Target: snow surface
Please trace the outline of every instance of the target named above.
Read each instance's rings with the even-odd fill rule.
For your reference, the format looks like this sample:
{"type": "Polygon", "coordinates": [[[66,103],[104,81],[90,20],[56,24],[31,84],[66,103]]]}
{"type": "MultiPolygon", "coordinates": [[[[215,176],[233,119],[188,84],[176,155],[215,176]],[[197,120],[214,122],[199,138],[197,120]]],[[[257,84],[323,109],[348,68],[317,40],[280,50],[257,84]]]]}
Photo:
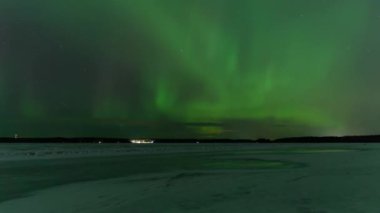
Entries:
{"type": "Polygon", "coordinates": [[[47,145],[14,144],[0,146],[0,184],[0,213],[21,213],[25,212],[48,213],[60,213],[153,212],[274,212],[325,213],[329,212],[378,213],[380,208],[379,200],[380,194],[380,144],[327,144],[323,145],[309,144],[251,145],[243,144],[145,145],[91,145],[87,144],[69,145],[47,145]]]}

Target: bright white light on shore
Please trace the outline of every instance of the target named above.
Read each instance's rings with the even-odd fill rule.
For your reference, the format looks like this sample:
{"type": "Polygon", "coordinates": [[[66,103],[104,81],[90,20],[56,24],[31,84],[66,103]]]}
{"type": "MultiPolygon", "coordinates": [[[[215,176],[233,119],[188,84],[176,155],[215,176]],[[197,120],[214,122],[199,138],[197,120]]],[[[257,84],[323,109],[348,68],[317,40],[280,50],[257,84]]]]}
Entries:
{"type": "Polygon", "coordinates": [[[132,143],[137,144],[152,144],[155,142],[152,140],[146,140],[138,139],[134,139],[129,141],[132,143]]]}

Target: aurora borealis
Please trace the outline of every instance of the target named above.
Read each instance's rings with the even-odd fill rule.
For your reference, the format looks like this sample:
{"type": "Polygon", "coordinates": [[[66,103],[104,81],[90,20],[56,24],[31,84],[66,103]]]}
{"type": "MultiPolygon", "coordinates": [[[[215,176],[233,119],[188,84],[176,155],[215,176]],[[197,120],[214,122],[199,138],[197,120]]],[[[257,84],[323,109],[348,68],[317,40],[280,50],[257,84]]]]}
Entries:
{"type": "Polygon", "coordinates": [[[11,136],[16,133],[25,136],[83,136],[181,138],[195,137],[230,138],[282,137],[287,136],[372,134],[379,133],[378,120],[380,113],[379,79],[380,51],[380,3],[376,0],[323,0],[319,1],[291,0],[282,1],[274,0],[93,0],[89,1],[67,0],[46,1],[40,0],[0,0],[0,136],[11,136]]]}

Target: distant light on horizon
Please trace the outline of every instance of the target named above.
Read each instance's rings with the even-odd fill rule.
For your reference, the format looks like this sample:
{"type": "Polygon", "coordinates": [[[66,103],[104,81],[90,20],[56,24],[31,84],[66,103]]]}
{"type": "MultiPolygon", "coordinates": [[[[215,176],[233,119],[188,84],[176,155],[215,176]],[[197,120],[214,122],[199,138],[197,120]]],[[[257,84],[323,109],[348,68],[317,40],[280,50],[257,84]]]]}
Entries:
{"type": "Polygon", "coordinates": [[[134,144],[153,144],[154,142],[154,140],[150,140],[140,139],[134,139],[129,141],[134,144]]]}

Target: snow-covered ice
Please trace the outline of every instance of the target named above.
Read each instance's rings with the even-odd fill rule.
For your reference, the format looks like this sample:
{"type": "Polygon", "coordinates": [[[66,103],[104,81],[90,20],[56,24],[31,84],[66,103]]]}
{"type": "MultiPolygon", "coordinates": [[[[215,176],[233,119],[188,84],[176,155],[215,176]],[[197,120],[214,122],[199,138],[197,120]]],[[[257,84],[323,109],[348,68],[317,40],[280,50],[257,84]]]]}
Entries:
{"type": "Polygon", "coordinates": [[[227,144],[128,145],[124,144],[76,144],[65,145],[9,144],[0,146],[0,212],[9,213],[38,212],[45,213],[66,213],[146,212],[293,212],[300,213],[379,212],[380,206],[378,199],[380,195],[380,145],[376,144],[227,144]]]}

